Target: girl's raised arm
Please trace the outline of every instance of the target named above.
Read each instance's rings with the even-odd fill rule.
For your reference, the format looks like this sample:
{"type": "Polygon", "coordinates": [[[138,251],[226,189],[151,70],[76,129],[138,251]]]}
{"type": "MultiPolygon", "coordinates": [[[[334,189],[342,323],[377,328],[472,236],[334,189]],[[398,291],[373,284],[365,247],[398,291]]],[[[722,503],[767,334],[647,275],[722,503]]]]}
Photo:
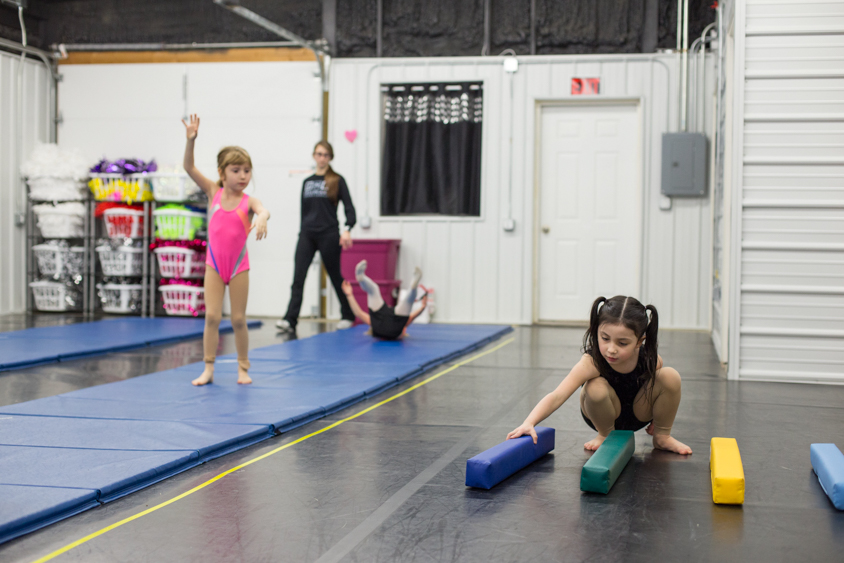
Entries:
{"type": "Polygon", "coordinates": [[[219,186],[212,180],[203,175],[194,164],[194,146],[198,131],[200,120],[196,114],[192,114],[189,119],[191,123],[187,123],[183,118],[182,122],[185,126],[187,139],[183,165],[185,170],[189,176],[206,195],[211,200],[219,186]]]}
{"type": "Polygon", "coordinates": [[[580,361],[576,364],[555,390],[546,395],[534,408],[522,424],[507,435],[507,440],[524,435],[531,435],[535,444],[538,438],[534,427],[558,409],[583,384],[599,375],[591,357],[584,354],[580,361]]]}

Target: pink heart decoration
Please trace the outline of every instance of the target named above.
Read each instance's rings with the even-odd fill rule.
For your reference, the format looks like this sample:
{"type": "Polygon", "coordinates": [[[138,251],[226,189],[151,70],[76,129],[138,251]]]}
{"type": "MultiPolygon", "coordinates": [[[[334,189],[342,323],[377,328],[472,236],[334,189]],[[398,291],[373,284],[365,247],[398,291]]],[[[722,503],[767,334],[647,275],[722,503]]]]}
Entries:
{"type": "Polygon", "coordinates": [[[346,138],[350,143],[354,142],[357,136],[357,131],[355,130],[348,130],[344,133],[346,138]]]}

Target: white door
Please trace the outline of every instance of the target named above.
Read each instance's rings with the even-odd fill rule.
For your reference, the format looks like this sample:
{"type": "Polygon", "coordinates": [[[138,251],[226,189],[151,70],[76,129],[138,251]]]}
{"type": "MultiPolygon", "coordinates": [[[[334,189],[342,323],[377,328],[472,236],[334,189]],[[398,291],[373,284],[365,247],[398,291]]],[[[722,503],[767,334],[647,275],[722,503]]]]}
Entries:
{"type": "Polygon", "coordinates": [[[538,234],[538,291],[537,316],[539,321],[588,321],[591,304],[598,295],[609,297],[620,294],[638,296],[640,271],[641,187],[641,139],[638,106],[634,104],[568,104],[543,106],[540,118],[538,234]]]}

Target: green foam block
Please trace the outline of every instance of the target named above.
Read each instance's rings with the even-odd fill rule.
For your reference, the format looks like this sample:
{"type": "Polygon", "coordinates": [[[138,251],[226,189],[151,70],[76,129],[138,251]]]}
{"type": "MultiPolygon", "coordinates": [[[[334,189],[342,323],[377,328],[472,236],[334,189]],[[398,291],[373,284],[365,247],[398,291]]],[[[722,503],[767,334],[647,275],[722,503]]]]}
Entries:
{"type": "Polygon", "coordinates": [[[613,430],[599,448],[585,464],[582,469],[580,487],[582,491],[607,494],[612,487],[631,458],[634,451],[634,432],[613,430]]]}

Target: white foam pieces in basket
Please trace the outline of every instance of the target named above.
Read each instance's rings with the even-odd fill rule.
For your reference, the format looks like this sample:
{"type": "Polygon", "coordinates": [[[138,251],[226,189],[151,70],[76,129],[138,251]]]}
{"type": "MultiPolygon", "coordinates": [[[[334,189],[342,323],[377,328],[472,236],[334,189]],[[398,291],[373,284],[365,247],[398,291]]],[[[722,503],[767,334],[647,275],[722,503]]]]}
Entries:
{"type": "Polygon", "coordinates": [[[96,247],[104,275],[109,276],[136,276],[142,274],[143,264],[143,255],[144,251],[142,248],[128,247],[119,247],[116,249],[109,246],[105,245],[96,247]]]}
{"type": "Polygon", "coordinates": [[[133,313],[138,311],[142,304],[142,294],[143,286],[140,284],[110,284],[98,284],[98,289],[102,304],[103,311],[111,313],[133,313]]]}

